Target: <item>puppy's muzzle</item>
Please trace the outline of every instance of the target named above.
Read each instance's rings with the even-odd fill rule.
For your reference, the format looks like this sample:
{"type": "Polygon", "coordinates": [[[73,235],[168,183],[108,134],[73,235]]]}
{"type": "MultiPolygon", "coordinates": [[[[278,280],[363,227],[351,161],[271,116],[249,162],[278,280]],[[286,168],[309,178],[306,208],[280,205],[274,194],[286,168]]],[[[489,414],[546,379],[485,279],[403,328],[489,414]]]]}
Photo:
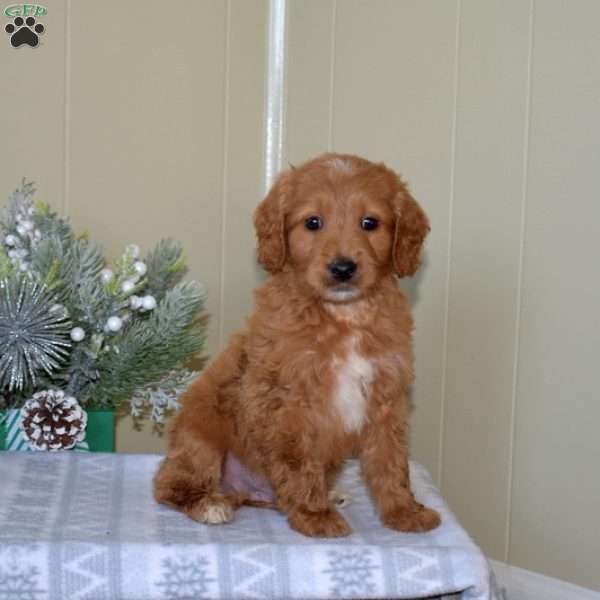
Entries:
{"type": "Polygon", "coordinates": [[[341,257],[343,258],[338,258],[328,264],[328,269],[333,279],[340,282],[345,282],[350,281],[357,271],[357,265],[353,260],[341,257]]]}

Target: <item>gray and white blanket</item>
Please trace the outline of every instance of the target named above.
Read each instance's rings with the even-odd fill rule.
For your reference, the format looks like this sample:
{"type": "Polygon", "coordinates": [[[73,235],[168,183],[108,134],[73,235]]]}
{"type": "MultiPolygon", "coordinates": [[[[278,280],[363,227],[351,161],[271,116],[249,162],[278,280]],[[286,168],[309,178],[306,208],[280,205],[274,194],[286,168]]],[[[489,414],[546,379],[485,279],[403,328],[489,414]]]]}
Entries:
{"type": "Polygon", "coordinates": [[[232,524],[216,526],[201,525],[170,509],[156,504],[151,495],[151,481],[161,456],[125,454],[0,452],[0,600],[168,600],[225,599],[432,598],[454,594],[464,600],[495,600],[493,577],[486,559],[449,510],[424,468],[412,462],[410,475],[418,500],[442,512],[443,526],[428,534],[401,534],[383,527],[359,478],[357,465],[350,461],[337,487],[352,494],[352,502],[342,510],[355,531],[349,538],[326,540],[309,539],[289,529],[284,515],[268,509],[241,508],[232,524]]]}

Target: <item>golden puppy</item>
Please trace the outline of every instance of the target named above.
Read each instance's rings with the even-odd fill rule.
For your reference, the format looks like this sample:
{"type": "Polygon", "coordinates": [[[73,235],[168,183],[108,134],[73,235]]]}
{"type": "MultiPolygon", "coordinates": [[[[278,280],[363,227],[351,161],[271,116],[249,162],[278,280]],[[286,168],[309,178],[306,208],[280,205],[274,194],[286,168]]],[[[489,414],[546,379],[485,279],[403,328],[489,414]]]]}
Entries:
{"type": "Polygon", "coordinates": [[[251,471],[267,479],[274,491],[277,507],[287,514],[290,526],[308,536],[345,536],[352,530],[327,496],[344,459],[358,452],[363,475],[386,526],[405,532],[429,531],[441,522],[438,513],[416,502],[410,488],[407,458],[408,426],[407,390],[413,379],[412,322],[408,302],[397,286],[395,276],[413,275],[419,266],[420,249],[429,229],[428,220],[399,177],[386,167],[351,155],[327,154],[282,174],[255,213],[259,261],[272,275],[256,292],[256,308],[245,331],[237,335],[189,389],[172,427],[169,452],[155,478],[155,499],[174,507],[199,522],[218,523],[231,520],[235,508],[250,498],[223,492],[221,481],[225,457],[232,454],[251,471]]]}

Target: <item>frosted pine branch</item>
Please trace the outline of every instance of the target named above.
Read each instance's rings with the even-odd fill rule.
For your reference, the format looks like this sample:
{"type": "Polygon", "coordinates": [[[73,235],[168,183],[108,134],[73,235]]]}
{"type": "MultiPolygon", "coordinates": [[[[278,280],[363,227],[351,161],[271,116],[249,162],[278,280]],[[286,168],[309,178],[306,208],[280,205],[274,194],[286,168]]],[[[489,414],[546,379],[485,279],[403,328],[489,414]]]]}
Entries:
{"type": "Polygon", "coordinates": [[[163,425],[166,417],[180,408],[179,398],[200,373],[186,369],[170,370],[160,381],[149,384],[142,388],[135,390],[130,401],[131,414],[134,420],[138,421],[148,416],[158,425],[163,425]]]}
{"type": "MultiPolygon", "coordinates": [[[[158,424],[176,405],[176,399],[193,377],[187,369],[177,374],[186,362],[196,357],[204,344],[206,318],[204,314],[205,288],[199,282],[182,282],[186,270],[182,245],[172,240],[162,240],[141,260],[139,247],[130,244],[111,266],[107,263],[100,248],[84,235],[76,236],[68,220],[57,215],[46,203],[33,201],[34,184],[23,181],[0,213],[0,277],[11,290],[24,282],[45,290],[46,312],[61,318],[66,325],[61,334],[70,350],[64,361],[45,359],[35,342],[46,339],[38,336],[26,342],[21,351],[25,361],[17,372],[0,361],[0,405],[7,407],[22,407],[27,395],[41,389],[56,388],[76,397],[84,405],[100,405],[115,408],[134,399],[130,408],[134,415],[145,411],[158,424]],[[42,356],[41,361],[29,360],[29,356],[42,356]]],[[[1,325],[10,332],[23,325],[7,307],[1,325]]],[[[6,347],[0,356],[8,354],[6,347]]]]}

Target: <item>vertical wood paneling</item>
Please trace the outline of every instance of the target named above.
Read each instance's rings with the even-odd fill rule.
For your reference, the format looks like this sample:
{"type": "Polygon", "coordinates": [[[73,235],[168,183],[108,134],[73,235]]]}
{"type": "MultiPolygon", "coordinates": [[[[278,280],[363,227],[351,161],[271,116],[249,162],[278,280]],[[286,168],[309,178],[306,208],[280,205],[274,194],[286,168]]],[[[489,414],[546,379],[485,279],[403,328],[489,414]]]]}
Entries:
{"type": "Polygon", "coordinates": [[[98,3],[84,1],[73,3],[72,26],[71,155],[71,213],[76,227],[95,229],[110,255],[118,255],[127,241],[137,242],[146,250],[162,237],[175,237],[184,244],[192,277],[205,281],[209,289],[208,309],[214,317],[209,337],[209,349],[217,346],[220,270],[214,268],[220,257],[224,104],[223,97],[225,70],[225,4],[209,2],[172,2],[166,14],[164,4],[158,1],[128,6],[127,18],[120,18],[122,4],[116,1],[98,3]],[[165,35],[165,19],[170,20],[178,14],[178,18],[176,35],[165,35]],[[136,23],[136,35],[130,35],[132,21],[136,23]]]}
{"type": "Polygon", "coordinates": [[[442,489],[451,506],[490,557],[505,560],[505,534],[509,510],[507,492],[509,481],[516,324],[517,320],[524,173],[523,142],[526,125],[530,3],[519,0],[480,2],[476,0],[462,0],[461,12],[457,106],[454,192],[450,276],[443,447],[442,452],[442,489]]]}
{"type": "MultiPolygon", "coordinates": [[[[171,2],[167,11],[164,3],[156,1],[128,5],[126,18],[119,2],[72,2],[71,31],[70,155],[70,212],[77,229],[89,229],[104,246],[109,256],[117,256],[127,243],[136,242],[146,251],[162,237],[172,237],[184,243],[191,276],[206,283],[209,290],[208,309],[212,317],[207,350],[213,352],[218,343],[222,200],[223,168],[226,4],[210,2],[171,2]]],[[[159,440],[133,433],[127,421],[122,421],[118,429],[117,446],[119,450],[148,450],[157,446],[159,440]]]]}
{"type": "Polygon", "coordinates": [[[335,18],[336,0],[296,0],[289,2],[287,86],[286,102],[285,155],[284,166],[288,163],[297,164],[328,150],[331,118],[330,108],[333,68],[332,46],[335,40],[335,18]]]}
{"type": "MultiPolygon", "coordinates": [[[[39,46],[33,48],[26,45],[15,48],[11,46],[3,27],[11,20],[1,12],[0,63],[1,89],[0,100],[0,208],[8,195],[20,184],[22,177],[35,181],[38,191],[37,198],[49,202],[55,210],[62,211],[64,200],[64,146],[65,40],[66,2],[61,0],[50,0],[43,3],[49,12],[37,20],[45,26],[46,32],[40,36],[39,46]]],[[[10,2],[6,2],[2,4],[2,10],[10,2]]]]}
{"type": "Polygon", "coordinates": [[[336,151],[357,153],[376,161],[382,160],[402,174],[430,217],[432,230],[427,242],[424,264],[416,278],[402,282],[412,301],[416,323],[415,333],[417,380],[414,392],[413,437],[412,447],[414,455],[436,475],[438,469],[444,323],[446,304],[446,280],[454,91],[457,2],[420,1],[411,2],[380,1],[376,2],[343,1],[337,6],[333,118],[333,146],[336,151]]]}
{"type": "Polygon", "coordinates": [[[263,190],[263,156],[262,151],[264,127],[263,118],[265,95],[265,67],[267,8],[267,0],[234,0],[231,5],[228,124],[226,190],[226,207],[223,243],[223,281],[221,346],[226,344],[230,334],[244,325],[253,305],[253,292],[263,275],[256,263],[255,240],[252,217],[255,207],[262,198],[263,190]]]}
{"type": "Polygon", "coordinates": [[[600,287],[597,274],[600,251],[600,123],[598,116],[600,97],[600,4],[593,0],[582,0],[569,4],[556,0],[536,1],[534,33],[531,126],[524,264],[522,315],[516,426],[510,560],[519,566],[600,590],[599,558],[600,554],[600,514],[599,510],[600,480],[598,476],[600,404],[597,397],[600,348],[600,287]]]}

